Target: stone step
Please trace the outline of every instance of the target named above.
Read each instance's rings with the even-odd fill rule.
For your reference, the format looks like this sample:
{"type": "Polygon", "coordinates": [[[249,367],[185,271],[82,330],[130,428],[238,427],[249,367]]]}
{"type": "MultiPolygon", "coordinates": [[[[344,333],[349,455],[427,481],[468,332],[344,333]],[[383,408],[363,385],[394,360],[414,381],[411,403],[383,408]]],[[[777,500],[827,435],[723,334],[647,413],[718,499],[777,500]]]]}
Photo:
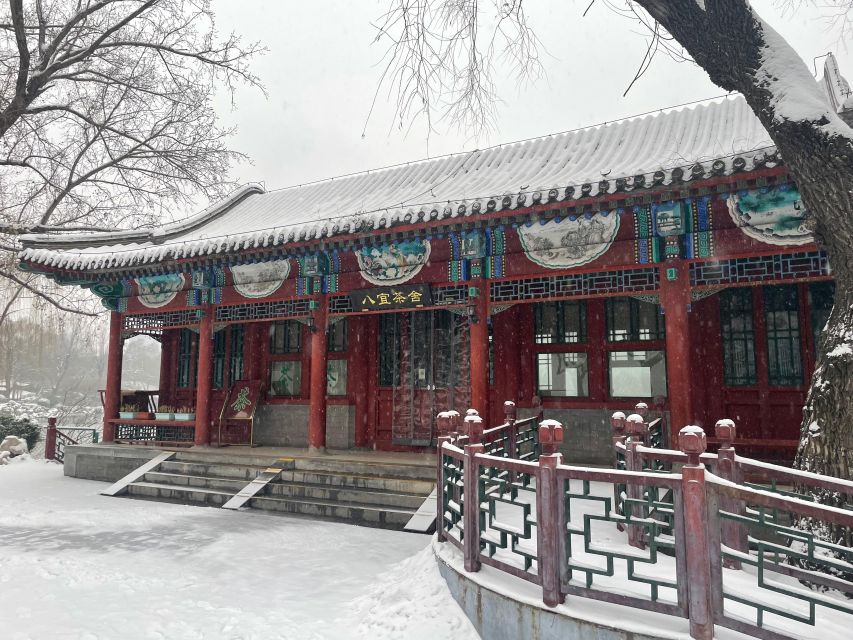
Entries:
{"type": "Polygon", "coordinates": [[[153,499],[160,501],[176,502],[186,504],[205,505],[218,507],[225,503],[231,497],[232,493],[197,487],[186,487],[141,481],[132,483],[127,488],[127,495],[131,497],[153,499]]]}
{"type": "Polygon", "coordinates": [[[197,475],[188,475],[158,471],[146,473],[141,480],[148,483],[181,487],[208,489],[234,495],[247,485],[250,480],[207,475],[203,476],[197,475]]]}
{"type": "Polygon", "coordinates": [[[222,449],[210,451],[198,450],[181,450],[175,452],[174,460],[182,462],[213,465],[212,466],[227,465],[256,467],[266,468],[278,460],[277,456],[269,454],[253,453],[254,450],[247,447],[239,447],[239,453],[231,453],[227,447],[222,449]]]}
{"type": "Polygon", "coordinates": [[[276,482],[269,483],[261,497],[288,498],[329,501],[343,503],[357,503],[378,506],[387,506],[396,508],[417,510],[424,501],[424,496],[407,493],[358,489],[299,483],[276,482]]]}
{"type": "Polygon", "coordinates": [[[327,457],[295,458],[295,470],[310,471],[330,471],[342,473],[381,477],[389,477],[422,480],[434,480],[436,472],[435,467],[431,465],[395,463],[366,462],[353,460],[340,460],[331,455],[327,457]]]}
{"type": "Polygon", "coordinates": [[[254,479],[258,474],[266,468],[251,465],[229,464],[219,464],[204,462],[174,461],[170,460],[162,463],[157,471],[192,476],[214,476],[242,480],[247,483],[254,479]]]}
{"type": "Polygon", "coordinates": [[[288,482],[336,487],[355,488],[370,490],[388,491],[426,496],[431,492],[435,484],[434,478],[427,480],[344,473],[331,471],[286,470],[281,473],[279,482],[288,483],[288,482]]]}
{"type": "Polygon", "coordinates": [[[353,503],[318,500],[305,500],[293,498],[282,498],[270,496],[260,496],[251,499],[248,504],[253,508],[267,511],[299,515],[372,527],[401,530],[412,516],[414,510],[353,503]]]}

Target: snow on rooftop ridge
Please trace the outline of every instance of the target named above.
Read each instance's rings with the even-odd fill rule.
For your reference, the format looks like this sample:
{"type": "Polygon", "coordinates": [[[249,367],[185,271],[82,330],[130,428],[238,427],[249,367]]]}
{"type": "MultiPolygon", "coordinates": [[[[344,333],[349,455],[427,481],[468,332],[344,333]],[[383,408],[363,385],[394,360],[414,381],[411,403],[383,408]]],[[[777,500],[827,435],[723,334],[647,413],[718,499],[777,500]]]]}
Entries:
{"type": "Polygon", "coordinates": [[[396,225],[506,211],[546,202],[566,202],[623,191],[667,186],[764,166],[763,149],[775,153],[768,135],[740,96],[545,137],[279,190],[265,192],[256,185],[249,185],[195,216],[153,232],[122,235],[27,237],[20,258],[29,263],[71,270],[131,268],[164,261],[325,239],[333,236],[386,230],[396,225]]]}

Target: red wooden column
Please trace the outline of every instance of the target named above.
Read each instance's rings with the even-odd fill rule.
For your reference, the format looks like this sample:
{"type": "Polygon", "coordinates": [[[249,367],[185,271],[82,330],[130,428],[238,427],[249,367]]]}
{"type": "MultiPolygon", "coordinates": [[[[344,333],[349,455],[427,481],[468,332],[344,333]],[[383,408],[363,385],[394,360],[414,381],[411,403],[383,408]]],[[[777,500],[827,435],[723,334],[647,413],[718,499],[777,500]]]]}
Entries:
{"type": "Polygon", "coordinates": [[[691,301],[688,267],[686,263],[679,260],[669,260],[660,266],[660,301],[665,313],[667,388],[671,418],[669,426],[670,436],[685,426],[693,423],[692,381],[693,377],[691,370],[691,347],[689,326],[690,318],[689,312],[691,301]]]}
{"type": "Polygon", "coordinates": [[[473,308],[473,313],[470,317],[470,355],[471,377],[471,403],[481,416],[488,418],[488,368],[489,364],[488,353],[488,316],[489,306],[488,302],[489,290],[486,282],[482,281],[471,287],[471,292],[477,291],[476,298],[469,303],[473,308]]]}
{"type": "Polygon", "coordinates": [[[311,329],[310,394],[308,442],[310,452],[324,452],[326,445],[326,422],[327,408],[326,404],[327,378],[327,325],[328,303],[327,297],[321,295],[315,301],[316,307],[313,316],[313,324],[311,329]]]}
{"type": "Polygon", "coordinates": [[[212,307],[207,307],[201,320],[199,327],[198,356],[196,395],[196,408],[195,434],[194,445],[208,446],[210,442],[210,411],[212,380],[213,332],[213,311],[212,307]]]}
{"type": "Polygon", "coordinates": [[[121,381],[123,348],[122,331],[123,319],[122,314],[113,310],[110,315],[110,327],[108,347],[108,354],[105,395],[104,399],[103,442],[114,442],[114,425],[108,421],[118,418],[121,401],[121,381]]]}

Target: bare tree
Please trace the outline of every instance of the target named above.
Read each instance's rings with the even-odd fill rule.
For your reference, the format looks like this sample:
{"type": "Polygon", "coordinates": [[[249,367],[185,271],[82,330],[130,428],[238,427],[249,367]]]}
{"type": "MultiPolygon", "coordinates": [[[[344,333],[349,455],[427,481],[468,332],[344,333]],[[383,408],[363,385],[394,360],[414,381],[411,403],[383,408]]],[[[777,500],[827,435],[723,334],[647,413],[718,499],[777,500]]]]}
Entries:
{"type": "MultiPolygon", "coordinates": [[[[788,43],[763,20],[746,0],[623,0],[608,7],[637,19],[651,34],[649,52],[640,67],[640,75],[656,51],[688,56],[707,72],[712,81],[726,90],[740,92],[771,136],[797,182],[808,211],[816,242],[829,253],[836,284],[835,304],[822,338],[816,369],[804,411],[801,441],[795,464],[801,469],[850,478],[848,452],[853,451],[853,131],[831,107],[805,64],[788,43]]],[[[388,43],[387,62],[382,81],[398,94],[397,117],[402,121],[424,112],[431,121],[435,112],[458,123],[480,125],[487,121],[493,102],[492,64],[496,51],[508,54],[522,74],[538,70],[537,40],[526,19],[522,0],[482,2],[475,0],[394,0],[379,22],[379,40],[388,43]],[[485,38],[481,32],[485,24],[490,25],[485,38]]],[[[828,12],[847,41],[853,34],[850,0],[829,0],[828,12]]],[[[839,496],[817,496],[828,504],[839,500],[839,496]]]]}
{"type": "Polygon", "coordinates": [[[216,30],[210,0],[11,0],[0,12],[0,223],[0,283],[46,298],[61,308],[79,309],[77,298],[63,300],[37,280],[16,272],[12,267],[17,235],[35,232],[105,230],[151,224],[176,205],[189,203],[198,197],[217,198],[233,186],[224,181],[230,165],[240,157],[226,146],[230,130],[219,127],[212,104],[217,90],[232,92],[238,82],[262,88],[248,64],[262,50],[257,43],[243,43],[235,33],[221,37],[216,30]]]}

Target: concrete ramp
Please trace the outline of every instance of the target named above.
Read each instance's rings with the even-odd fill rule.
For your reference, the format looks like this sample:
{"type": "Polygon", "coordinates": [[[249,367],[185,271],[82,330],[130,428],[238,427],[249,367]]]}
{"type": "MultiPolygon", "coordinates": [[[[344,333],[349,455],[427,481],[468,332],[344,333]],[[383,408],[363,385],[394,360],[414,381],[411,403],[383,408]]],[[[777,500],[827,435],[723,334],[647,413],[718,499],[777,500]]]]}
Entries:
{"type": "Polygon", "coordinates": [[[437,492],[434,488],[412,517],[404,527],[404,530],[419,533],[425,533],[430,534],[435,532],[437,507],[437,492]]]}
{"type": "Polygon", "coordinates": [[[127,490],[128,485],[139,480],[141,478],[158,467],[164,462],[174,456],[174,452],[163,452],[145,463],[107,488],[99,492],[101,495],[112,496],[120,495],[127,490]]]}
{"type": "Polygon", "coordinates": [[[291,458],[280,458],[276,463],[262,472],[229,500],[220,508],[236,510],[243,506],[252,498],[262,491],[269,483],[278,478],[282,470],[289,466],[292,467],[294,460],[291,458]]]}

